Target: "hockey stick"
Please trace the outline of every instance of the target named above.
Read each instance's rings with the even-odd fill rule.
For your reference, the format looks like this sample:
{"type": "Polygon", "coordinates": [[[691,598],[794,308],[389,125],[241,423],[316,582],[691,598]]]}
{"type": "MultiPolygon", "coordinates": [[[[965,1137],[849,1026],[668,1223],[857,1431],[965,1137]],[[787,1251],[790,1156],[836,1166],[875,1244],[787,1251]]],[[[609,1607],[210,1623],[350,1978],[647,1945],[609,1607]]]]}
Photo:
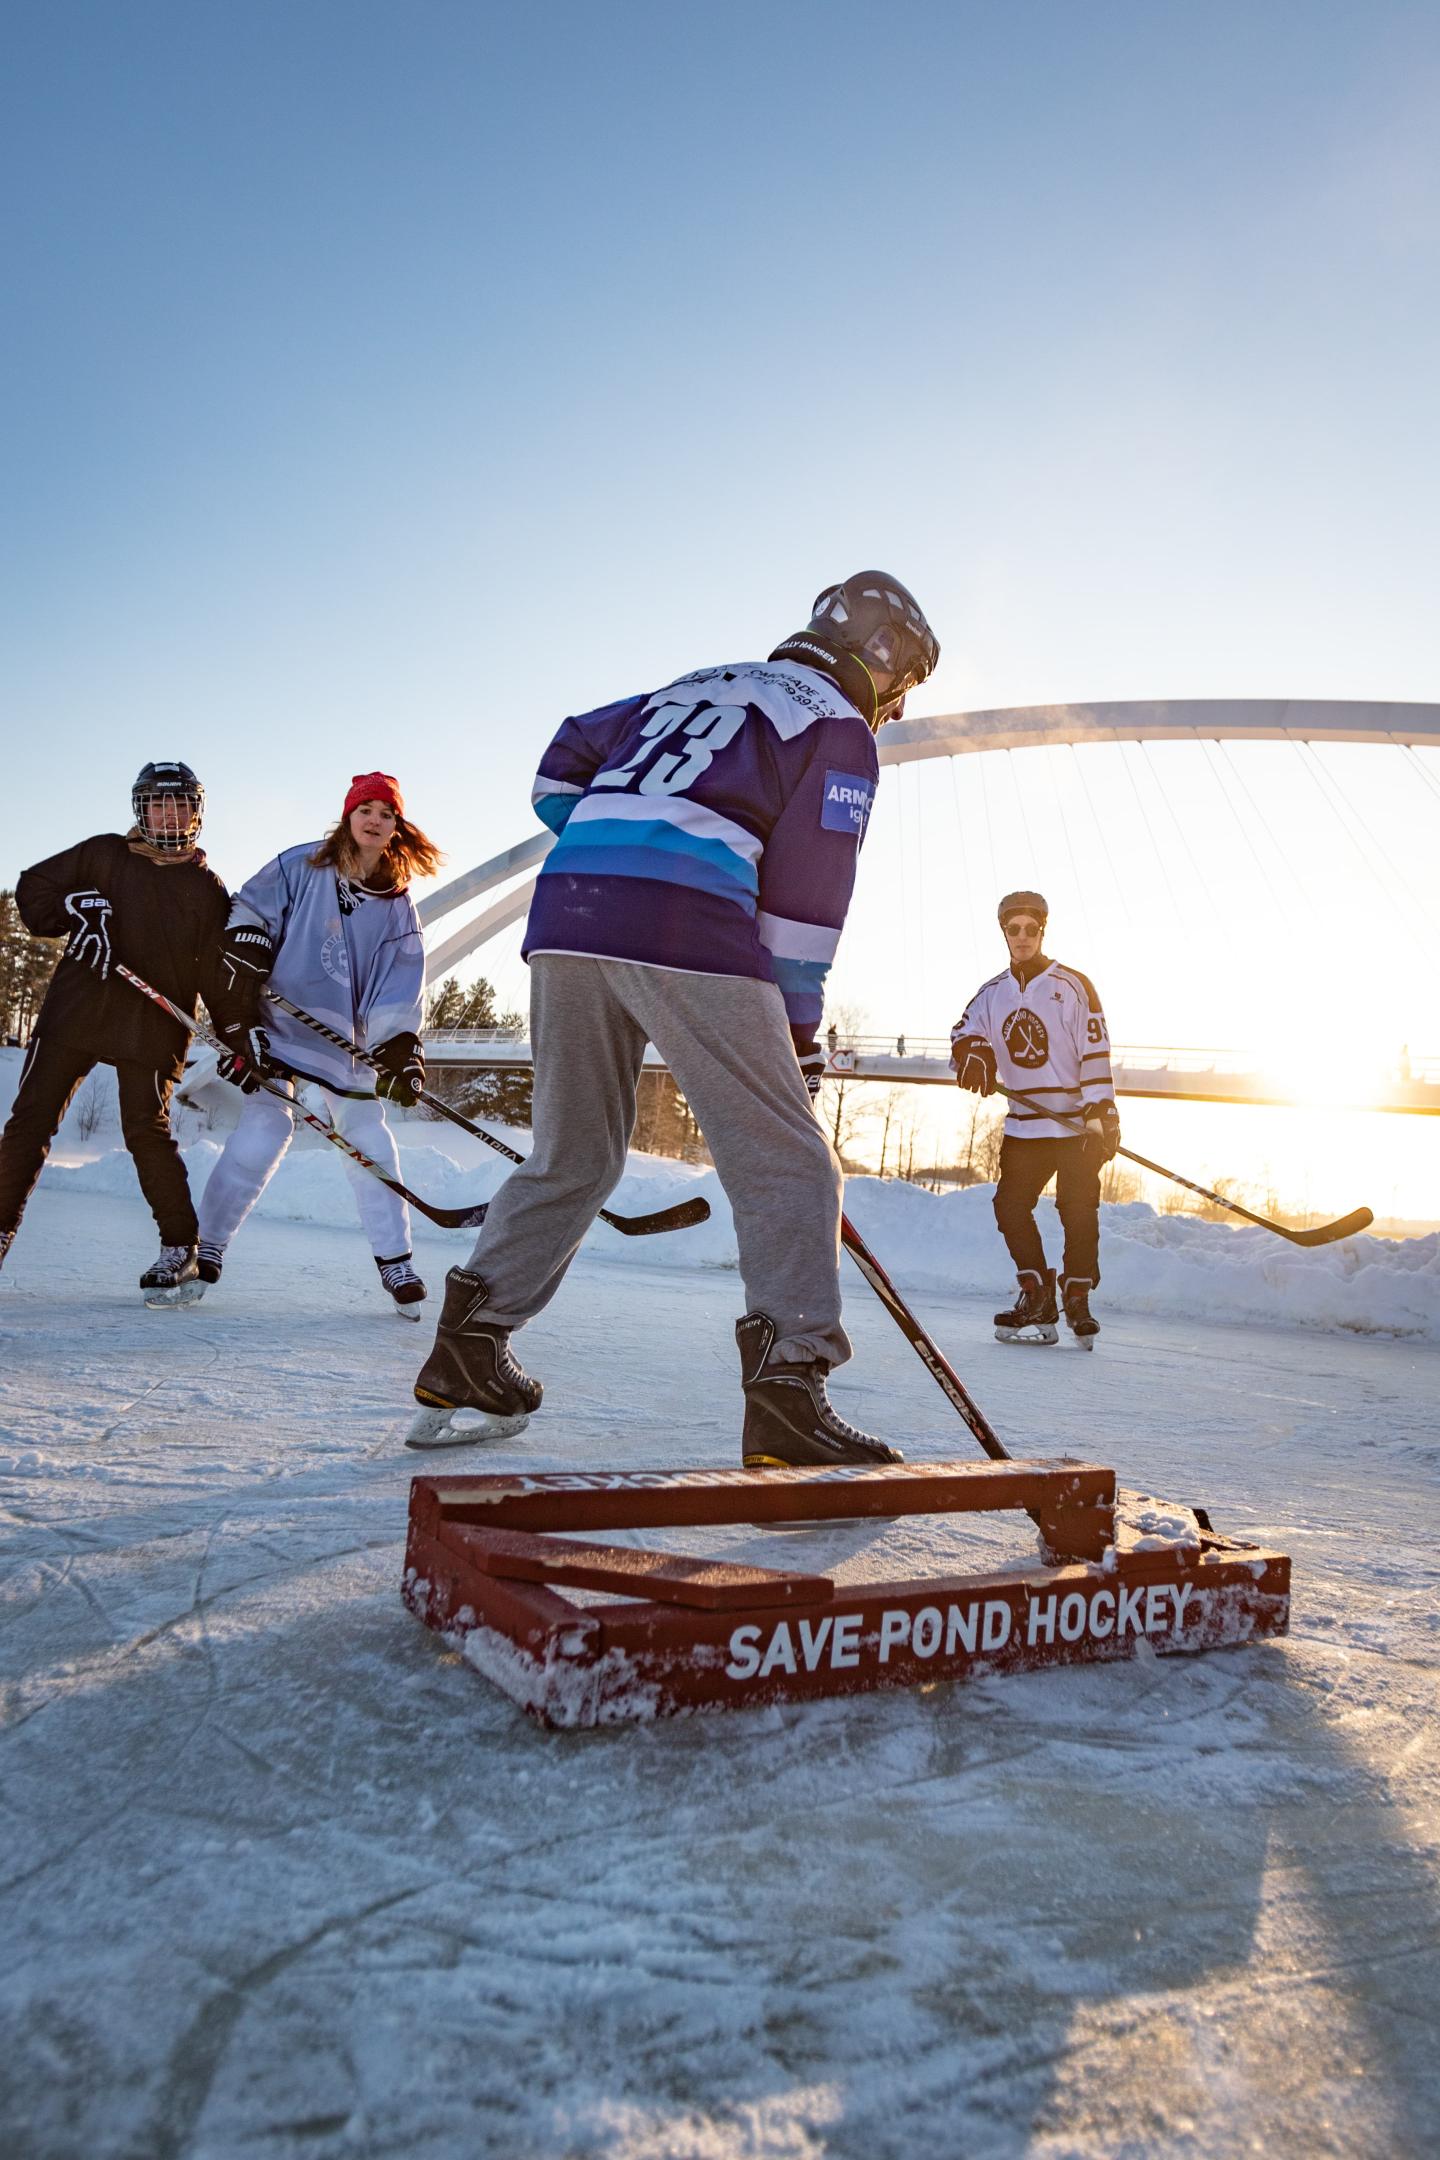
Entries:
{"type": "MultiPolygon", "coordinates": [[[[709,1204],[702,1198],[697,1198],[645,1215],[622,1215],[603,1208],[599,1210],[599,1219],[628,1237],[668,1232],[697,1224],[709,1218],[709,1204]]],[[[270,1002],[364,1065],[378,1069],[375,1057],[268,986],[264,994],[270,1002]]],[[[418,1101],[479,1139],[515,1164],[523,1163],[526,1157],[428,1091],[422,1089],[418,1101]]]]}
{"type": "MultiPolygon", "coordinates": [[[[905,1303],[880,1264],[848,1220],[842,1215],[841,1240],[859,1269],[955,1408],[959,1411],[986,1454],[997,1460],[1013,1459],[949,1363],[905,1303]]],[[[1196,1505],[1191,1508],[1202,1530],[1212,1532],[1213,1526],[1208,1510],[1196,1505]]],[[[1038,1528],[1041,1520],[1034,1511],[1027,1511],[1038,1528]]]]}
{"type": "MultiPolygon", "coordinates": [[[[330,1123],[313,1114],[281,1084],[257,1073],[257,1086],[284,1103],[289,1110],[415,1209],[443,1228],[477,1228],[484,1220],[489,1203],[481,1203],[461,1208],[436,1208],[395,1179],[348,1140],[330,1123]]],[[[118,975],[158,1005],[191,1034],[222,1052],[227,1047],[207,1028],[182,1010],[126,966],[116,961],[113,965],[118,975]]]]}
{"type": "Polygon", "coordinates": [[[943,1354],[917,1320],[879,1262],[847,1218],[841,1214],[841,1240],[855,1264],[987,1454],[995,1460],[1011,1460],[1010,1454],[943,1354]]]}
{"type": "MultiPolygon", "coordinates": [[[[1373,1212],[1364,1206],[1331,1223],[1304,1230],[1292,1230],[1194,1182],[1122,1145],[1116,1151],[1122,1156],[1298,1246],[1308,1248],[1329,1245],[1364,1230],[1374,1221],[1373,1212]]],[[[997,1082],[995,1092],[1081,1134],[1085,1131],[1083,1118],[1070,1113],[1054,1112],[1034,1098],[997,1082]]]]}

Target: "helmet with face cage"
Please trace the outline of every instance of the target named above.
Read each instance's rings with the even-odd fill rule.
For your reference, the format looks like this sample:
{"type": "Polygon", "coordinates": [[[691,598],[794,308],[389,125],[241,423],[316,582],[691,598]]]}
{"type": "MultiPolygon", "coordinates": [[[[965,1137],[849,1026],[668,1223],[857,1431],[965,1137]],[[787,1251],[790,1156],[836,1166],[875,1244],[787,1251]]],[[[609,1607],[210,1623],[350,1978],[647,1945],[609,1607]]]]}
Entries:
{"type": "Polygon", "coordinates": [[[205,791],[193,770],[181,761],[150,761],[141,769],[132,789],[132,812],[145,840],[163,852],[182,853],[194,846],[203,818],[205,791]],[[165,820],[154,830],[148,814],[151,803],[172,802],[186,806],[184,821],[165,820]]]}

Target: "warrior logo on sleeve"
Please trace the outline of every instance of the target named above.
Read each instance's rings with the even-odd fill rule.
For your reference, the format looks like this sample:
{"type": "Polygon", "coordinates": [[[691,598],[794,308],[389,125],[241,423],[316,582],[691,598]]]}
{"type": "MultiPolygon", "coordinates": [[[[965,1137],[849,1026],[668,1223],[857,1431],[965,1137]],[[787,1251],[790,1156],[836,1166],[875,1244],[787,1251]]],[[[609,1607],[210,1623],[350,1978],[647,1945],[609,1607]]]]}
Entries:
{"type": "Polygon", "coordinates": [[[1022,1006],[1006,1018],[1002,1026],[1002,1034],[1008,1051],[1015,1065],[1025,1070],[1037,1070],[1047,1063],[1049,1056],[1048,1034],[1039,1015],[1022,1006]]]}

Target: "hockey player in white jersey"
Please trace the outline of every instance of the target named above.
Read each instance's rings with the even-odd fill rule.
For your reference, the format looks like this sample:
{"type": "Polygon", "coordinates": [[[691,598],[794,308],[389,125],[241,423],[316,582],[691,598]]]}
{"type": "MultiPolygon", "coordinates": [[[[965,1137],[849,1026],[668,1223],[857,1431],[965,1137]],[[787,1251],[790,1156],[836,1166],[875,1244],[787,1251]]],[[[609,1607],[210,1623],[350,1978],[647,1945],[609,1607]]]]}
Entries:
{"type": "Polygon", "coordinates": [[[1019,1277],[1019,1296],[1013,1309],[994,1315],[997,1340],[1054,1343],[1057,1337],[1056,1275],[1047,1263],[1034,1209],[1052,1176],[1065,1239],[1059,1291],[1068,1325],[1087,1349],[1100,1328],[1089,1309],[1089,1294],[1099,1283],[1099,1172],[1120,1146],[1120,1134],[1105,1017],[1089,978],[1048,958],[1042,949],[1049,908],[1040,893],[1020,890],[1004,897],[997,912],[1009,953],[1009,965],[976,992],[952,1032],[952,1060],[959,1086],[984,1097],[994,1093],[997,1083],[1036,1099],[1057,1115],[1013,1104],[1005,1119],[994,1213],[1019,1277]],[[1072,1121],[1084,1117],[1083,1135],[1072,1121]]]}

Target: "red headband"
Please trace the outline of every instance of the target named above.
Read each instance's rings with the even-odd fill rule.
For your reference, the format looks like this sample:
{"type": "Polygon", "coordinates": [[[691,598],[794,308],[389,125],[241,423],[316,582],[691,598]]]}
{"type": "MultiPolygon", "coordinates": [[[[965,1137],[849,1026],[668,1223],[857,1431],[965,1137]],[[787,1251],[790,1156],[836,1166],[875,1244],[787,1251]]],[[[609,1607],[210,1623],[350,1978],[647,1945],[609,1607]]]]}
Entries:
{"type": "Polygon", "coordinates": [[[403,802],[395,777],[382,772],[376,771],[354,776],[344,802],[342,817],[347,819],[356,808],[368,801],[387,802],[398,818],[404,815],[403,802]]]}

